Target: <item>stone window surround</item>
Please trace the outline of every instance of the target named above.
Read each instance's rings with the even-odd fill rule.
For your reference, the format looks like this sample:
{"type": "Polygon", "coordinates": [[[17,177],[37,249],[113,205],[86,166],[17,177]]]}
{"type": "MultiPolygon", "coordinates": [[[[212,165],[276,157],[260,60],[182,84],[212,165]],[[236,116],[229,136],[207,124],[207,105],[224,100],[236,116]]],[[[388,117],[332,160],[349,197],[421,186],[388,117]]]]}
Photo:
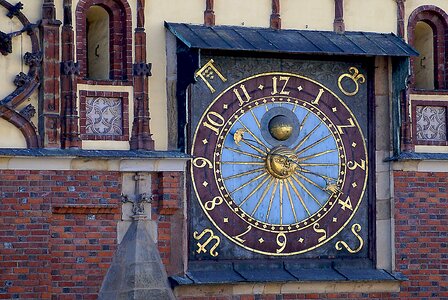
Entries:
{"type": "Polygon", "coordinates": [[[100,83],[118,85],[120,81],[124,86],[128,84],[127,80],[132,79],[132,14],[131,9],[126,0],[80,0],[76,10],[76,45],[77,61],[80,62],[80,75],[77,83],[97,84],[100,83]],[[105,9],[110,14],[110,50],[111,54],[110,61],[110,80],[92,80],[87,77],[87,51],[85,46],[87,43],[87,10],[94,5],[98,5],[105,9]]]}
{"type": "MultiPolygon", "coordinates": [[[[414,32],[417,22],[424,22],[430,26],[434,33],[434,81],[435,90],[444,89],[448,89],[448,73],[446,72],[448,69],[448,54],[446,50],[446,38],[448,35],[448,15],[441,9],[432,5],[424,5],[417,8],[410,14],[407,27],[408,37],[408,41],[412,46],[414,43],[414,32]],[[442,65],[444,68],[437,67],[442,65]]],[[[419,60],[417,57],[411,57],[411,66],[419,60]]],[[[411,76],[411,87],[413,87],[415,83],[415,77],[413,73],[411,76]]]]}

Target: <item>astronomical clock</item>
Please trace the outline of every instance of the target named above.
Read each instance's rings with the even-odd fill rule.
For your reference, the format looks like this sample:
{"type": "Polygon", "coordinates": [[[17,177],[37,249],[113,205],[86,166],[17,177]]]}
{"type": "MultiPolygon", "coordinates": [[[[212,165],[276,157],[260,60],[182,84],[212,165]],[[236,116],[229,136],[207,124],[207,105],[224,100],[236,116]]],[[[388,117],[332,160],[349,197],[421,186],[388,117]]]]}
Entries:
{"type": "Polygon", "coordinates": [[[274,58],[258,58],[203,55],[195,74],[196,82],[191,86],[189,98],[189,148],[192,159],[190,168],[189,219],[189,256],[191,260],[218,260],[268,258],[272,259],[293,258],[369,258],[371,224],[369,220],[370,209],[369,188],[370,179],[369,132],[368,66],[362,62],[327,61],[274,58]]]}

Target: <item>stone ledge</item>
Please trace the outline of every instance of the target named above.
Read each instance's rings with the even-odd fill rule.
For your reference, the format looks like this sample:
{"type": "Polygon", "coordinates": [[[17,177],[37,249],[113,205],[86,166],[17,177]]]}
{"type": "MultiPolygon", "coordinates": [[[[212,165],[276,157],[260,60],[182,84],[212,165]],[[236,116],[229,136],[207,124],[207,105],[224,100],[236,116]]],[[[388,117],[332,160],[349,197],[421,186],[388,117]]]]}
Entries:
{"type": "Polygon", "coordinates": [[[448,160],[448,153],[427,153],[407,152],[401,152],[400,154],[387,158],[383,161],[394,161],[419,160],[448,160]]]}
{"type": "Polygon", "coordinates": [[[407,280],[401,273],[388,271],[374,268],[371,261],[366,259],[333,260],[323,259],[303,260],[281,262],[268,261],[226,262],[200,261],[190,262],[188,270],[183,276],[173,276],[169,278],[177,296],[186,297],[258,294],[289,294],[312,293],[331,293],[354,292],[368,293],[373,292],[399,292],[401,282],[407,280]]]}
{"type": "Polygon", "coordinates": [[[137,151],[115,150],[84,150],[44,149],[0,149],[0,169],[13,170],[71,170],[94,171],[110,171],[133,172],[163,172],[167,171],[184,172],[186,163],[190,159],[189,155],[181,152],[173,151],[137,151]]]}
{"type": "Polygon", "coordinates": [[[140,158],[167,159],[190,159],[189,155],[179,151],[133,150],[94,150],[72,149],[47,149],[43,148],[29,149],[3,148],[0,151],[0,156],[7,157],[69,157],[92,158],[127,158],[125,159],[133,158],[142,159],[140,158]]]}
{"type": "Polygon", "coordinates": [[[399,292],[401,280],[384,281],[380,280],[378,281],[331,281],[295,282],[282,282],[248,283],[220,284],[183,285],[175,287],[174,292],[176,297],[205,297],[233,295],[246,295],[269,294],[277,295],[288,294],[302,294],[311,293],[315,294],[324,293],[362,293],[385,292],[399,292]]]}

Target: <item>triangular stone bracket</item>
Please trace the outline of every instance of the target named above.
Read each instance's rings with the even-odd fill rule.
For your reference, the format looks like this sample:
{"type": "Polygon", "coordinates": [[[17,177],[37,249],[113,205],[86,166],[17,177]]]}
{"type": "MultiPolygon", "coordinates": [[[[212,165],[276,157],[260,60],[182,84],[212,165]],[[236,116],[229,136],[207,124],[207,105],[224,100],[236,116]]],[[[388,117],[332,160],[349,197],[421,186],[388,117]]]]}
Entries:
{"type": "Polygon", "coordinates": [[[107,272],[102,284],[98,299],[110,300],[117,299],[135,299],[149,299],[168,300],[175,299],[172,289],[170,287],[165,269],[160,257],[156,243],[152,239],[150,234],[153,221],[146,220],[145,216],[136,216],[124,237],[116,252],[112,263],[107,272]]]}

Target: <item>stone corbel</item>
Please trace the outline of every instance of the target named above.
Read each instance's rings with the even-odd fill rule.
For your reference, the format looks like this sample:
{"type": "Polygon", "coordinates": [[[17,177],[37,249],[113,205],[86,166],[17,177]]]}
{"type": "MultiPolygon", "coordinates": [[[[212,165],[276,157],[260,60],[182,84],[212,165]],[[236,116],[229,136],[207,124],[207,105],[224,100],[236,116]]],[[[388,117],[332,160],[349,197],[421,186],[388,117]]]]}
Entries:
{"type": "Polygon", "coordinates": [[[145,211],[145,203],[151,204],[153,199],[153,195],[147,195],[147,193],[141,193],[140,182],[146,180],[146,178],[142,173],[137,173],[132,177],[135,183],[134,188],[134,194],[121,194],[123,204],[128,203],[132,203],[132,211],[133,215],[130,217],[143,216],[150,216],[151,212],[149,211],[145,211]]]}

